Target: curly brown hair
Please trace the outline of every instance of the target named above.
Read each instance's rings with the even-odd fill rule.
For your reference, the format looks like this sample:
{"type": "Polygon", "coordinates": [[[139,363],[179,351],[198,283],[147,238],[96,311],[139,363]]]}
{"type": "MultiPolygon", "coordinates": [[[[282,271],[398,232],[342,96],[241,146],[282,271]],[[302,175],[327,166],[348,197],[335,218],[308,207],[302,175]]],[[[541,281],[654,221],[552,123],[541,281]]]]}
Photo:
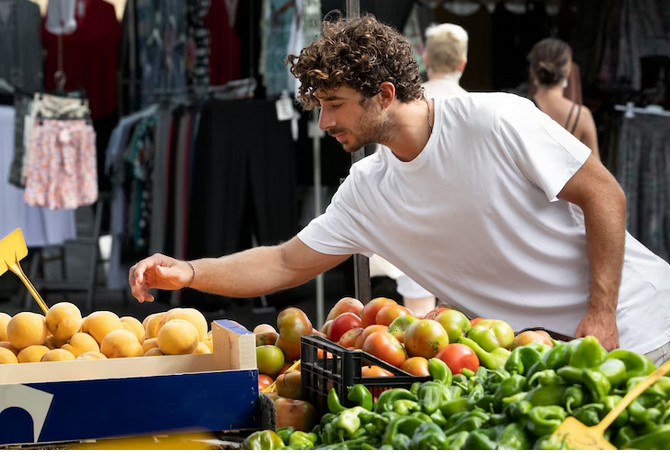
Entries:
{"type": "Polygon", "coordinates": [[[304,108],[310,110],[318,106],[317,92],[333,90],[345,85],[362,93],[366,99],[378,94],[380,84],[384,82],[392,82],[396,89],[396,98],[403,103],[422,98],[423,94],[418,63],[414,57],[411,45],[406,38],[390,26],[380,23],[371,14],[355,19],[340,19],[334,22],[325,21],[323,25],[323,36],[302,50],[299,55],[289,55],[287,62],[290,66],[290,71],[300,82],[298,98],[304,108]]]}

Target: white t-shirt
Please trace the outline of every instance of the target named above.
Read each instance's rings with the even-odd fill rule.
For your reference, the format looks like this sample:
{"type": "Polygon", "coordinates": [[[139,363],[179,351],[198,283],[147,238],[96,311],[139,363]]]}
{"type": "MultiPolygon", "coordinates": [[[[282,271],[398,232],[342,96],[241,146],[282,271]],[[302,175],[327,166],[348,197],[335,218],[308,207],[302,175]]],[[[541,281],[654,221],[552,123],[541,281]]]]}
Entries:
{"type": "MultiPolygon", "coordinates": [[[[583,214],[578,207],[556,197],[587,159],[590,150],[526,99],[504,93],[480,93],[436,101],[434,130],[424,150],[412,162],[400,162],[387,147],[353,165],[350,174],[333,198],[325,213],[311,222],[297,236],[317,252],[336,255],[359,253],[381,255],[439,298],[458,307],[469,315],[507,320],[516,330],[537,326],[573,336],[586,311],[589,294],[589,267],[583,214]]],[[[670,266],[627,234],[624,266],[618,311],[618,324],[622,348],[646,353],[670,341],[670,266]]]]}

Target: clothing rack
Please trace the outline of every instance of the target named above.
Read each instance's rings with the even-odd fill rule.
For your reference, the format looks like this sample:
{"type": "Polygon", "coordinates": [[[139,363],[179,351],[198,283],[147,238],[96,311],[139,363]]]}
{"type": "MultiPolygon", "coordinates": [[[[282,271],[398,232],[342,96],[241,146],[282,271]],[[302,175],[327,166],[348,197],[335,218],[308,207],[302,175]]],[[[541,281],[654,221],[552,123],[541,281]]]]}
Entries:
{"type": "Polygon", "coordinates": [[[667,117],[670,117],[670,112],[657,105],[649,105],[645,107],[636,107],[633,102],[627,102],[626,105],[615,105],[615,110],[625,112],[624,117],[629,119],[635,117],[635,114],[652,115],[667,117]]]}

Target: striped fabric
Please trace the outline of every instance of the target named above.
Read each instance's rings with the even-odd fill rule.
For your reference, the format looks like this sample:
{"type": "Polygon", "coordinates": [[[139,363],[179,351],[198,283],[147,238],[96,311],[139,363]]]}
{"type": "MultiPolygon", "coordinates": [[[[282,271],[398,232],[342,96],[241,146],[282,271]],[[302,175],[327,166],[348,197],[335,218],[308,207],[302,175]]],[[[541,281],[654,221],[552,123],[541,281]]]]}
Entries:
{"type": "Polygon", "coordinates": [[[43,74],[41,28],[41,18],[39,6],[29,0],[0,0],[0,76],[13,86],[30,93],[43,89],[43,74]]]}

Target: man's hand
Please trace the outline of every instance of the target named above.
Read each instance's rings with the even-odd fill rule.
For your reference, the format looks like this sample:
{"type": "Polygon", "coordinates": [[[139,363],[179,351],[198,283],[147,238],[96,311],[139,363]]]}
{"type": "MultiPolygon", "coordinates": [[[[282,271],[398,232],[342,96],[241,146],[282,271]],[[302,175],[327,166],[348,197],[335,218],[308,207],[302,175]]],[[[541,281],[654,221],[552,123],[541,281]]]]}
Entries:
{"type": "Polygon", "coordinates": [[[597,338],[603,347],[609,351],[619,347],[619,336],[616,318],[616,311],[608,310],[599,310],[589,309],[577,328],[576,333],[576,337],[584,337],[588,335],[592,335],[597,338]]]}
{"type": "Polygon", "coordinates": [[[141,303],[145,301],[150,302],[154,302],[154,296],[148,292],[154,288],[164,290],[177,290],[183,288],[191,282],[194,275],[194,271],[188,263],[160,254],[155,254],[150,257],[144,259],[135,264],[129,271],[129,283],[133,296],[141,303]]]}

